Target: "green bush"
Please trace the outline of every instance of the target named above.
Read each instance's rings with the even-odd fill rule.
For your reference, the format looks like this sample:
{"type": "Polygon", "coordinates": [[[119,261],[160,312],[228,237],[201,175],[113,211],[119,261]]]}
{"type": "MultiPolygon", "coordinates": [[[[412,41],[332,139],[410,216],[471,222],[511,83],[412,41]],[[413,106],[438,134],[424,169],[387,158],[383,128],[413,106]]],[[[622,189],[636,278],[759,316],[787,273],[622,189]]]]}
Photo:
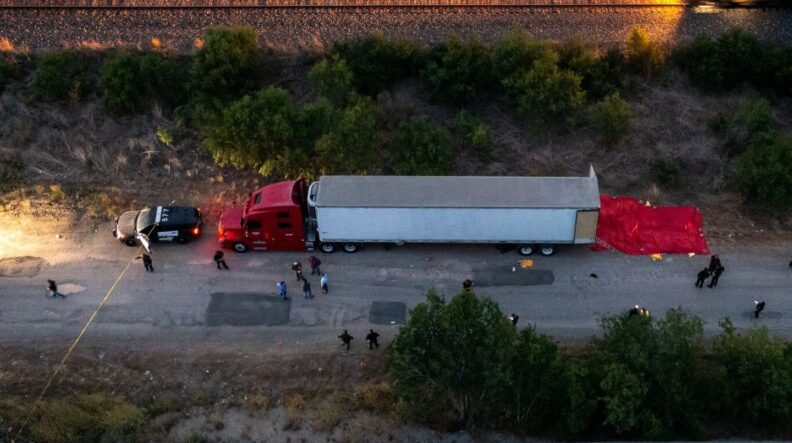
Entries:
{"type": "Polygon", "coordinates": [[[779,337],[771,338],[766,327],[750,330],[740,336],[730,321],[726,319],[720,324],[724,331],[717,339],[713,347],[713,356],[721,375],[718,380],[719,400],[715,406],[722,417],[730,423],[746,426],[752,426],[765,433],[774,431],[789,432],[792,428],[792,349],[792,345],[779,337]]]}
{"type": "Polygon", "coordinates": [[[477,156],[483,160],[491,159],[492,153],[492,147],[491,132],[488,126],[468,112],[463,110],[458,113],[454,121],[455,126],[461,137],[463,144],[475,152],[477,156]]]}
{"type": "Polygon", "coordinates": [[[381,145],[378,126],[378,117],[379,111],[369,99],[363,99],[340,112],[336,122],[327,133],[321,136],[316,143],[316,149],[319,173],[324,174],[372,174],[378,172],[381,167],[378,150],[381,145]]]}
{"type": "Polygon", "coordinates": [[[400,175],[446,175],[452,170],[453,156],[451,148],[451,138],[446,129],[434,123],[424,116],[410,118],[399,126],[394,138],[394,152],[396,157],[394,167],[395,172],[400,175]]]}
{"type": "Polygon", "coordinates": [[[79,102],[94,90],[96,81],[93,65],[93,60],[85,53],[69,50],[64,50],[40,55],[35,58],[36,71],[31,86],[32,95],[34,99],[51,102],[72,103],[79,102]]]}
{"type": "Polygon", "coordinates": [[[334,44],[333,54],[341,56],[347,63],[349,68],[352,72],[359,92],[368,95],[375,95],[396,82],[417,74],[423,63],[423,50],[413,42],[402,38],[387,38],[380,34],[371,34],[373,35],[334,44]]]}
{"type": "Polygon", "coordinates": [[[657,181],[662,185],[673,185],[677,183],[679,178],[680,170],[677,160],[659,159],[653,163],[653,170],[657,181]]]}
{"type": "Polygon", "coordinates": [[[325,59],[315,64],[308,73],[308,78],[310,82],[319,95],[326,98],[336,105],[341,106],[345,105],[355,98],[354,86],[354,77],[345,60],[336,55],[331,60],[325,59]]]}
{"type": "Polygon", "coordinates": [[[590,112],[590,121],[592,126],[602,140],[609,145],[614,145],[626,136],[630,129],[632,117],[632,112],[628,103],[620,98],[619,94],[616,93],[607,97],[600,102],[592,106],[590,112]]]}
{"type": "Polygon", "coordinates": [[[521,75],[510,78],[505,81],[505,87],[517,110],[521,115],[534,122],[553,123],[571,126],[576,122],[578,112],[585,101],[585,93],[582,89],[580,76],[572,72],[560,70],[555,63],[543,59],[535,62],[532,68],[521,75]]]}
{"type": "Polygon", "coordinates": [[[264,62],[263,54],[258,45],[256,35],[252,28],[216,26],[208,28],[205,33],[204,46],[199,50],[194,58],[190,73],[191,79],[191,90],[198,118],[214,115],[226,103],[250,93],[261,87],[264,82],[263,74],[264,62]]]}
{"type": "Polygon", "coordinates": [[[456,105],[467,103],[490,87],[492,83],[492,70],[489,51],[481,42],[474,38],[464,41],[458,37],[452,36],[444,42],[434,47],[429,56],[425,68],[421,73],[421,78],[427,90],[434,99],[456,105]]]}
{"type": "Polygon", "coordinates": [[[675,51],[674,56],[677,63],[693,83],[702,89],[710,91],[723,91],[735,88],[744,82],[752,80],[756,64],[761,61],[761,46],[755,37],[742,31],[734,30],[715,39],[705,36],[700,36],[690,44],[682,47],[675,51]]]}
{"type": "Polygon", "coordinates": [[[154,102],[158,101],[173,108],[183,103],[187,91],[188,75],[186,65],[174,57],[156,53],[121,53],[107,60],[102,64],[100,72],[99,85],[102,92],[102,103],[105,109],[114,114],[119,115],[137,113],[148,110],[154,102]]]}
{"type": "Polygon", "coordinates": [[[735,180],[737,187],[751,205],[782,211],[792,208],[792,137],[773,133],[766,133],[753,140],[741,155],[737,159],[735,180]]]}
{"type": "Polygon", "coordinates": [[[627,65],[633,74],[640,76],[647,80],[654,80],[665,70],[666,54],[662,47],[658,43],[651,40],[646,30],[640,27],[637,27],[629,34],[626,45],[626,57],[627,65]]]}
{"type": "Polygon", "coordinates": [[[287,91],[273,87],[269,87],[251,96],[247,96],[229,105],[223,112],[222,116],[207,129],[206,145],[216,161],[221,164],[227,164],[239,167],[251,166],[257,168],[266,176],[276,172],[272,166],[279,156],[289,155],[294,145],[298,111],[287,91]]]}
{"type": "Polygon", "coordinates": [[[11,52],[0,52],[0,94],[5,91],[6,87],[13,82],[21,80],[28,75],[30,68],[30,60],[28,56],[11,52]]]}
{"type": "Polygon", "coordinates": [[[494,75],[501,84],[514,77],[518,77],[532,69],[536,61],[543,60],[554,64],[559,60],[559,56],[550,44],[532,39],[524,31],[515,31],[506,35],[495,43],[492,48],[492,62],[494,75]]]}

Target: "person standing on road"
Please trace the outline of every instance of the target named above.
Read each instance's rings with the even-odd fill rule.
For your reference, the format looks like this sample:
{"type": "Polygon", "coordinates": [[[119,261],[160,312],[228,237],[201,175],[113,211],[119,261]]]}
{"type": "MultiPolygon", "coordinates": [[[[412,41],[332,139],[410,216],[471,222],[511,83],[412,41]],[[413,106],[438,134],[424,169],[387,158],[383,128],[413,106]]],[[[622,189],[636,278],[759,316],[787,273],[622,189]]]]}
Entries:
{"type": "Polygon", "coordinates": [[[379,347],[378,340],[379,334],[373,331],[373,329],[370,329],[370,331],[367,335],[366,337],[366,341],[369,342],[370,350],[374,349],[374,347],[379,347]]]}
{"type": "Polygon", "coordinates": [[[320,283],[323,295],[324,294],[328,294],[328,288],[329,278],[327,274],[323,273],[322,275],[321,273],[320,283]]]}
{"type": "Polygon", "coordinates": [[[470,279],[465,279],[462,284],[464,293],[465,292],[471,292],[472,290],[473,285],[473,281],[470,279]]]}
{"type": "Polygon", "coordinates": [[[695,285],[695,287],[699,288],[703,288],[703,286],[706,280],[709,276],[709,272],[708,268],[704,268],[703,270],[698,273],[697,278],[695,285]]]}
{"type": "Polygon", "coordinates": [[[347,353],[350,349],[351,341],[355,338],[350,335],[346,329],[345,329],[342,334],[338,336],[342,341],[343,344],[346,345],[346,351],[347,353]]]}
{"type": "Polygon", "coordinates": [[[721,266],[721,262],[718,255],[712,255],[711,258],[708,268],[709,273],[713,273],[717,268],[721,266]]]}
{"type": "Polygon", "coordinates": [[[142,263],[144,264],[145,270],[147,272],[153,272],[153,268],[152,261],[151,257],[147,254],[143,253],[139,256],[134,258],[137,260],[138,259],[142,259],[142,263]]]}
{"type": "Polygon", "coordinates": [[[756,319],[760,318],[759,317],[760,312],[762,312],[765,307],[765,303],[764,301],[754,300],[755,306],[755,310],[754,314],[756,319]]]}
{"type": "Polygon", "coordinates": [[[717,265],[719,266],[715,268],[710,284],[707,286],[710,288],[717,286],[718,281],[721,274],[725,271],[725,267],[721,265],[717,265]]]}
{"type": "Polygon", "coordinates": [[[276,284],[277,288],[280,296],[284,301],[288,299],[287,292],[287,287],[285,281],[281,281],[276,284]]]}
{"type": "Polygon", "coordinates": [[[58,297],[59,296],[65,299],[64,295],[58,292],[58,288],[56,282],[52,280],[47,280],[48,284],[48,290],[50,291],[50,295],[54,298],[58,297]]]}
{"type": "Polygon", "coordinates": [[[304,298],[307,299],[313,298],[311,291],[311,286],[307,279],[303,279],[302,288],[302,289],[304,293],[304,298]]]}
{"type": "Polygon", "coordinates": [[[217,266],[217,269],[224,269],[228,270],[229,268],[226,263],[224,259],[224,254],[221,250],[217,250],[214,255],[213,259],[217,266]]]}
{"type": "Polygon", "coordinates": [[[315,275],[322,275],[321,271],[319,267],[321,265],[321,261],[316,257],[312,255],[308,257],[308,261],[311,268],[311,275],[317,274],[315,275]]]}
{"type": "Polygon", "coordinates": [[[296,261],[292,263],[292,269],[295,273],[297,282],[298,281],[305,280],[302,273],[302,266],[300,262],[296,261]]]}

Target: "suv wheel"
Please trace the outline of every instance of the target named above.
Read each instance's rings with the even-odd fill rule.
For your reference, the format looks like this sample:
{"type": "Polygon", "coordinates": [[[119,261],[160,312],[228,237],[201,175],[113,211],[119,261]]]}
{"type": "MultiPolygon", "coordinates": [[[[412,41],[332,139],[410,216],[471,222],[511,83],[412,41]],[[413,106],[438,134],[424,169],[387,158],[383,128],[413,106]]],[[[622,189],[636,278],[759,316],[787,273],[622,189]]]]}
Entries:
{"type": "Polygon", "coordinates": [[[123,241],[125,245],[132,247],[137,246],[137,241],[135,240],[136,239],[131,237],[129,238],[128,238],[123,241]]]}
{"type": "Polygon", "coordinates": [[[243,243],[241,242],[237,242],[233,244],[233,250],[236,252],[240,253],[244,253],[248,250],[247,246],[243,243]]]}

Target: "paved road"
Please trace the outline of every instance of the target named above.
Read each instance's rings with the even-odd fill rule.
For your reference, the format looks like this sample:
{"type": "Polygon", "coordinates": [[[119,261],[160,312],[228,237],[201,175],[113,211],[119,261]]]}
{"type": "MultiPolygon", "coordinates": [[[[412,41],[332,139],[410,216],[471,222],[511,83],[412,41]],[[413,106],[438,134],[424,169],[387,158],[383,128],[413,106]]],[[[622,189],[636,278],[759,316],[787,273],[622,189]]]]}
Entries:
{"type": "Polygon", "coordinates": [[[82,343],[98,346],[123,346],[135,349],[227,349],[242,348],[301,349],[305,346],[329,346],[344,327],[361,341],[368,327],[376,327],[387,338],[396,332],[401,302],[408,309],[423,301],[426,291],[432,287],[449,296],[459,292],[462,280],[471,277],[479,283],[478,294],[493,297],[505,313],[518,312],[521,325],[535,324],[540,331],[564,339],[586,339],[597,332],[599,316],[621,312],[636,303],[647,307],[656,315],[679,306],[704,318],[706,333],[718,333],[717,320],[729,315],[739,329],[765,324],[775,333],[792,338],[792,271],[787,266],[792,249],[788,243],[750,249],[743,247],[719,251],[726,270],[717,289],[694,289],[695,273],[707,263],[709,257],[667,256],[661,261],[609,252],[592,252],[584,248],[564,248],[554,257],[535,257],[531,270],[520,270],[516,251],[503,253],[487,246],[436,246],[370,247],[355,254],[319,254],[330,277],[330,295],[320,295],[318,277],[310,277],[316,298],[304,301],[289,266],[294,259],[306,262],[307,253],[228,253],[229,271],[218,271],[210,260],[215,247],[211,232],[198,242],[184,246],[165,244],[154,249],[154,274],[146,274],[140,261],[131,261],[138,251],[117,243],[100,226],[100,231],[68,232],[65,239],[33,238],[21,249],[5,248],[0,260],[0,345],[68,342],[75,336],[130,260],[132,264],[87,333],[82,343]],[[65,300],[45,297],[45,279],[56,279],[67,296],[65,300]],[[286,280],[292,300],[285,303],[277,298],[275,282],[286,280]],[[758,321],[751,316],[755,297],[767,300],[767,309],[758,321]],[[374,302],[390,302],[383,310],[371,314],[374,302]],[[84,238],[77,247],[74,238],[84,238]],[[371,325],[370,320],[387,324],[371,325]]]}

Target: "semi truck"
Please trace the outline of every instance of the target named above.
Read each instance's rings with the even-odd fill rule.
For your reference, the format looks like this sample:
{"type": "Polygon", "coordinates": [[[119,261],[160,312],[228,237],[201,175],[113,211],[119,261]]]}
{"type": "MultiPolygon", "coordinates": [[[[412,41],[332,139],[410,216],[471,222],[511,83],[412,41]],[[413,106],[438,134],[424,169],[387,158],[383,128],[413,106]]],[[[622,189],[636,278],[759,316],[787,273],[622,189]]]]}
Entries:
{"type": "Polygon", "coordinates": [[[407,243],[470,243],[515,245],[522,256],[537,252],[547,256],[554,254],[559,244],[590,244],[594,242],[600,205],[598,181],[592,166],[587,177],[412,176],[324,176],[307,186],[303,180],[283,181],[267,185],[250,194],[244,205],[232,207],[222,213],[218,229],[219,246],[242,252],[250,250],[291,251],[319,249],[326,254],[339,249],[353,254],[364,244],[379,243],[401,245],[407,243]]]}

